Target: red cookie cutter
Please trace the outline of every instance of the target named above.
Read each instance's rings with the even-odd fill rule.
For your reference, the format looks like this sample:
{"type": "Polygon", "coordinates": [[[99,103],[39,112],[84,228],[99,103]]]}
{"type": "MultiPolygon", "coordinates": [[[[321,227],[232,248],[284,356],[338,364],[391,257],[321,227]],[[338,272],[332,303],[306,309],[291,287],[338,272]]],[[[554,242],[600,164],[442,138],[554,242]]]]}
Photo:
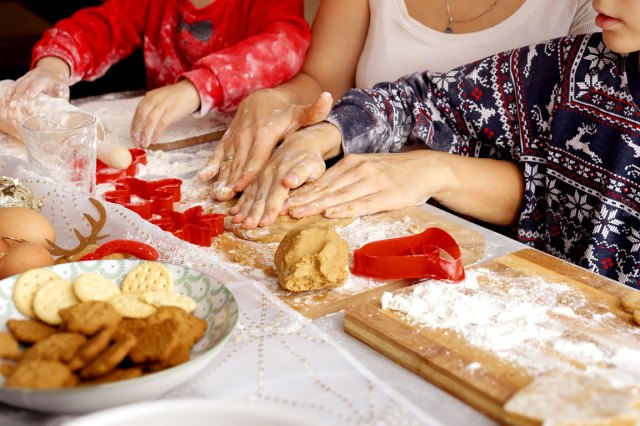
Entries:
{"type": "Polygon", "coordinates": [[[177,237],[190,243],[202,246],[210,246],[212,238],[224,232],[224,222],[225,214],[204,214],[201,206],[195,206],[183,212],[165,210],[158,213],[159,218],[154,217],[148,221],[155,224],[164,230],[172,233],[177,237]]]}
{"type": "Polygon", "coordinates": [[[96,184],[100,184],[114,182],[119,179],[129,176],[132,177],[136,175],[140,164],[147,165],[147,158],[145,149],[133,148],[128,150],[132,156],[132,161],[128,168],[121,170],[115,169],[110,167],[100,160],[97,160],[96,169],[96,184]]]}
{"type": "Polygon", "coordinates": [[[94,252],[86,254],[79,259],[80,261],[91,260],[98,260],[114,253],[121,253],[133,255],[139,259],[148,260],[158,260],[159,254],[156,249],[148,244],[132,240],[117,239],[105,243],[98,247],[94,252]]]}
{"type": "Polygon", "coordinates": [[[353,274],[379,279],[403,279],[434,278],[456,282],[463,280],[465,275],[462,263],[460,248],[452,236],[440,228],[429,228],[420,234],[369,243],[354,251],[354,265],[352,270],[353,274]],[[446,252],[451,258],[443,258],[441,251],[446,252]]]}
{"type": "Polygon", "coordinates": [[[104,193],[104,200],[119,204],[137,213],[143,218],[149,220],[154,214],[158,214],[165,210],[172,211],[174,202],[180,201],[181,195],[180,191],[182,180],[177,178],[169,178],[147,181],[133,177],[124,177],[115,182],[115,189],[104,193]],[[136,196],[138,200],[131,198],[136,196]]]}

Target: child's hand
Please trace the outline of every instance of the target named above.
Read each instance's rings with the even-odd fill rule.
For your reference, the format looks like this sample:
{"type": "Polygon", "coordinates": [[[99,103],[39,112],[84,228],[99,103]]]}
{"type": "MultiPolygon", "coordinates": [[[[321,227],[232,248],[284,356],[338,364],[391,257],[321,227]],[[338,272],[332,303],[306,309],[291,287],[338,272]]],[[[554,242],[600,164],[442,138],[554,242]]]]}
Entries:
{"type": "Polygon", "coordinates": [[[170,124],[196,111],[200,106],[200,98],[199,93],[193,84],[187,80],[183,80],[178,83],[149,91],[140,102],[133,117],[131,131],[131,139],[136,146],[145,148],[156,143],[161,135],[170,124]]]}
{"type": "Polygon", "coordinates": [[[445,176],[429,157],[441,156],[441,153],[421,149],[405,153],[365,154],[352,154],[347,156],[332,167],[317,181],[293,191],[288,199],[289,213],[292,217],[301,217],[324,213],[328,218],[343,218],[360,216],[385,211],[396,210],[422,204],[444,188],[443,176],[445,176]]]}
{"type": "Polygon", "coordinates": [[[44,57],[37,62],[36,67],[17,80],[13,88],[9,91],[8,96],[9,100],[12,101],[24,98],[33,98],[42,93],[46,93],[54,97],[69,99],[70,93],[68,80],[70,75],[70,69],[66,62],[59,58],[55,57],[44,57]]]}
{"type": "Polygon", "coordinates": [[[252,94],[243,101],[230,127],[216,147],[206,166],[198,175],[199,180],[207,181],[217,176],[216,185],[221,189],[212,195],[218,200],[232,199],[235,193],[243,191],[254,179],[269,158],[273,149],[279,140],[302,127],[314,124],[325,118],[331,108],[332,99],[330,94],[324,93],[312,105],[292,105],[280,94],[276,90],[267,89],[252,94]]]}
{"type": "MultiPolygon", "coordinates": [[[[274,222],[279,214],[286,213],[286,201],[290,190],[319,178],[325,170],[324,158],[329,158],[339,154],[341,143],[339,131],[332,125],[326,123],[296,132],[287,137],[252,183],[247,187],[236,205],[230,211],[233,216],[232,223],[242,223],[244,227],[251,229],[257,226],[265,226],[274,222]]],[[[226,167],[229,162],[223,162],[222,169],[226,167]]]]}

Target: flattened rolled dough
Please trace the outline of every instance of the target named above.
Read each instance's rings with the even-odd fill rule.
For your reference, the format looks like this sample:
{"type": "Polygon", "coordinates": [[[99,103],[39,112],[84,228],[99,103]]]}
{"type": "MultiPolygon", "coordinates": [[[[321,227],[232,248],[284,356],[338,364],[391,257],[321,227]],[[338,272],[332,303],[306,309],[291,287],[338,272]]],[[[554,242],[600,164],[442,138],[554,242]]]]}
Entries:
{"type": "Polygon", "coordinates": [[[552,370],[538,377],[529,384],[517,392],[504,406],[506,411],[520,417],[554,426],[634,426],[640,418],[640,413],[637,409],[639,398],[634,390],[615,387],[599,377],[585,375],[576,371],[552,370]]]}
{"type": "Polygon", "coordinates": [[[352,222],[354,218],[344,219],[330,219],[320,215],[310,216],[298,219],[295,219],[287,215],[280,215],[272,225],[264,227],[252,229],[247,229],[238,224],[231,223],[230,220],[225,221],[225,228],[233,233],[238,237],[245,240],[268,243],[280,242],[288,232],[308,228],[312,226],[317,227],[324,227],[334,229],[337,227],[345,226],[352,222]]]}
{"type": "Polygon", "coordinates": [[[277,249],[274,260],[280,286],[285,289],[294,292],[313,290],[336,287],[342,284],[348,276],[349,247],[347,242],[338,235],[332,228],[324,227],[310,227],[312,228],[294,230],[286,234],[277,249]]]}

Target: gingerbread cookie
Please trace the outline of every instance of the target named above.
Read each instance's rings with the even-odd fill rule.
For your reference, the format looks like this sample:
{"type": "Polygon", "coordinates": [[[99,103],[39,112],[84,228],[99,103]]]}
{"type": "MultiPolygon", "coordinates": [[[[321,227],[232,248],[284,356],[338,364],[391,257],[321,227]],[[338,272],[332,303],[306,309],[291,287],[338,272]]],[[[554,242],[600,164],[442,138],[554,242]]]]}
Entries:
{"type": "Polygon", "coordinates": [[[134,336],[127,334],[115,342],[90,364],[81,370],[80,375],[81,378],[86,379],[99,377],[113,370],[116,366],[122,362],[136,344],[137,340],[134,336]]]}
{"type": "Polygon", "coordinates": [[[18,342],[13,335],[5,332],[0,332],[0,359],[9,359],[13,360],[18,358],[20,356],[20,352],[18,342]]]}
{"type": "Polygon", "coordinates": [[[74,371],[78,370],[84,367],[107,349],[117,329],[117,325],[113,325],[105,328],[87,341],[78,351],[74,358],[69,363],[69,367],[74,371]]]}
{"type": "Polygon", "coordinates": [[[69,368],[64,364],[60,362],[48,360],[31,360],[19,363],[11,374],[6,380],[4,385],[8,387],[16,387],[34,389],[49,389],[67,387],[75,385],[77,381],[69,368]]]}
{"type": "Polygon", "coordinates": [[[38,320],[29,319],[25,320],[12,319],[7,321],[7,327],[9,330],[18,341],[29,344],[35,343],[48,337],[57,332],[57,329],[38,320]]]}
{"type": "Polygon", "coordinates": [[[67,362],[73,358],[78,350],[87,341],[86,337],[80,334],[72,333],[56,333],[38,342],[24,351],[20,360],[43,360],[67,362]]]}
{"type": "Polygon", "coordinates": [[[101,329],[109,327],[114,327],[119,323],[122,318],[111,303],[101,301],[87,301],[66,308],[59,311],[59,315],[64,325],[65,329],[71,332],[77,332],[86,335],[93,335],[101,329]]]}

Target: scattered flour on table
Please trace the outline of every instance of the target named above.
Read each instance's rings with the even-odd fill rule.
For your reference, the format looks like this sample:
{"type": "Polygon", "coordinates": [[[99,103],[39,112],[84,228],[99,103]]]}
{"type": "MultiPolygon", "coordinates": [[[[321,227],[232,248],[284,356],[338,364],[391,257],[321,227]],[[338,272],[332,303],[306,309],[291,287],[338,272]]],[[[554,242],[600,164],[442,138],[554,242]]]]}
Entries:
{"type": "MultiPolygon", "coordinates": [[[[618,386],[635,385],[640,381],[640,331],[632,325],[615,323],[615,316],[608,312],[594,312],[593,309],[607,309],[590,307],[587,300],[581,293],[561,283],[549,282],[539,277],[505,277],[496,272],[485,269],[466,270],[466,279],[457,285],[440,281],[427,281],[414,286],[410,292],[384,293],[381,299],[382,308],[401,312],[409,323],[433,329],[446,329],[456,333],[471,345],[496,354],[502,359],[521,366],[534,375],[556,368],[572,368],[567,360],[576,360],[589,373],[606,378],[618,386]],[[507,286],[493,285],[508,278],[507,286]],[[486,285],[479,284],[479,279],[483,280],[486,285]]],[[[471,364],[466,368],[473,370],[480,368],[471,364]]]]}
{"type": "MultiPolygon", "coordinates": [[[[156,178],[159,176],[187,178],[192,178],[200,169],[204,167],[212,152],[212,149],[200,149],[193,152],[171,151],[155,151],[147,150],[147,164],[141,167],[138,173],[138,177],[146,179],[149,178],[156,178]]],[[[183,187],[190,184],[184,181],[183,187]]]]}

